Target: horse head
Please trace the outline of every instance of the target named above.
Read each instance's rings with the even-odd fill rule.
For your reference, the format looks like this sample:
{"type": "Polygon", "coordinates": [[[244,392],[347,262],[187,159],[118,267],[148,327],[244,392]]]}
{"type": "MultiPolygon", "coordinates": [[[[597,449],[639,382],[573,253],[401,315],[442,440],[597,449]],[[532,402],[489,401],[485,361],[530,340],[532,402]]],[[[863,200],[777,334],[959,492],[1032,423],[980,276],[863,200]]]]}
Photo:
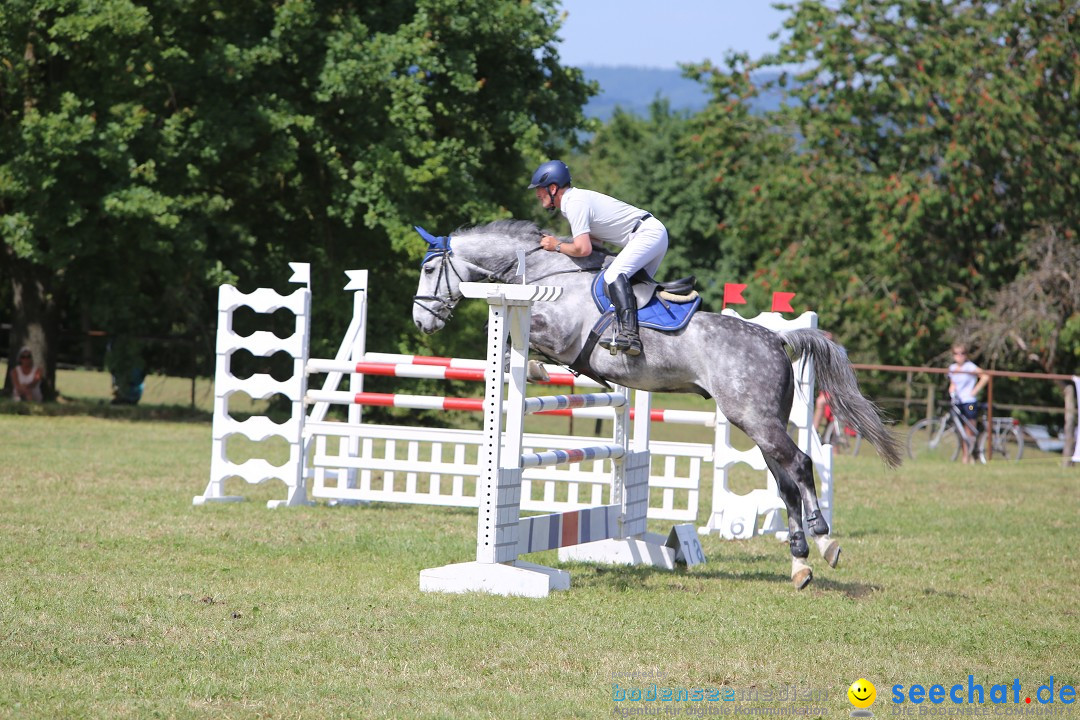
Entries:
{"type": "Polygon", "coordinates": [[[416,230],[428,245],[422,264],[419,283],[414,299],[413,319],[418,329],[425,334],[433,334],[444,327],[461,298],[460,283],[465,282],[492,281],[512,283],[517,265],[517,252],[524,246],[531,245],[533,249],[538,249],[539,232],[532,223],[516,221],[499,221],[488,225],[458,230],[451,236],[434,236],[417,226],[416,230]]]}
{"type": "Polygon", "coordinates": [[[461,298],[460,283],[470,279],[468,265],[461,259],[455,262],[450,236],[434,236],[419,226],[415,226],[416,230],[427,243],[428,247],[422,262],[418,287],[413,299],[413,320],[419,330],[428,335],[442,329],[451,316],[454,308],[461,298]]]}

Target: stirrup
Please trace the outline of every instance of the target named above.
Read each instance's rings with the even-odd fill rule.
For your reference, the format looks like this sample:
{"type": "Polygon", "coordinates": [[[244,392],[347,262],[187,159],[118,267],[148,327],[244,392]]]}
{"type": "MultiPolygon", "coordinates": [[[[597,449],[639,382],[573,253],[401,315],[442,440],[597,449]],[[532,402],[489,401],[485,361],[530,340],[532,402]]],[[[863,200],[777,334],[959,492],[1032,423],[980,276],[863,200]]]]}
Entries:
{"type": "Polygon", "coordinates": [[[637,356],[641,354],[643,348],[638,335],[632,335],[620,332],[615,336],[613,340],[608,340],[606,345],[601,341],[602,346],[606,347],[609,351],[611,355],[616,355],[621,351],[629,356],[637,356]]]}

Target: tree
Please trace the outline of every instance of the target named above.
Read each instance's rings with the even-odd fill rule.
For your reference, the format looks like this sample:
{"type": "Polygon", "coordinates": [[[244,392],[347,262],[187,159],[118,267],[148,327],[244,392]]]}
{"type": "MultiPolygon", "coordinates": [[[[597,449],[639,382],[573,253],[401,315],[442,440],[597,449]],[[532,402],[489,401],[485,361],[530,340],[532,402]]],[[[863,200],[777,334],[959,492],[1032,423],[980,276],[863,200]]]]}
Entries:
{"type": "Polygon", "coordinates": [[[673,112],[665,99],[655,100],[646,119],[618,110],[591,140],[587,155],[575,159],[576,176],[590,186],[655,213],[668,228],[671,243],[660,275],[668,278],[693,273],[698,277],[699,289],[707,305],[719,309],[725,282],[739,282],[753,274],[765,250],[757,241],[759,237],[742,219],[746,216],[742,206],[776,164],[787,162],[793,142],[774,132],[768,119],[752,111],[750,102],[758,92],[748,76],[741,73],[724,73],[708,63],[684,68],[688,76],[708,82],[715,98],[705,110],[693,115],[673,112]]]}
{"type": "Polygon", "coordinates": [[[1026,246],[1032,230],[1047,225],[1063,230],[1077,227],[1080,186],[1076,181],[1080,119],[1076,5],[1054,1],[1008,3],[907,0],[887,3],[845,0],[831,7],[819,2],[800,3],[785,24],[791,35],[778,54],[763,64],[810,63],[790,94],[794,102],[780,115],[800,136],[800,161],[818,188],[826,177],[845,192],[831,194],[833,215],[844,218],[847,234],[790,238],[797,245],[779,266],[806,281],[836,273],[835,253],[826,253],[823,244],[838,243],[854,259],[839,266],[850,276],[850,290],[826,287],[822,307],[852,343],[894,361],[919,363],[936,354],[958,319],[975,315],[988,306],[993,292],[1023,271],[1017,250],[1026,246]]]}
{"type": "Polygon", "coordinates": [[[994,292],[987,312],[967,319],[960,329],[960,334],[982,348],[991,365],[1007,364],[1012,367],[1032,366],[1045,373],[1071,373],[1080,359],[1080,247],[1071,228],[1060,234],[1052,227],[1044,227],[1032,233],[1016,260],[1022,269],[1016,279],[994,292]]]}
{"type": "MultiPolygon", "coordinates": [[[[318,287],[339,287],[342,268],[367,267],[377,273],[372,330],[394,344],[411,328],[408,299],[419,243],[410,229],[413,222],[444,229],[525,210],[527,198],[519,186],[531,163],[573,139],[589,89],[578,70],[560,67],[554,44],[558,21],[553,0],[530,3],[433,0],[311,3],[294,0],[279,3],[166,0],[145,7],[126,0],[76,4],[62,0],[13,0],[0,7],[0,230],[5,246],[0,272],[12,279],[15,303],[13,345],[29,334],[52,361],[55,357],[54,329],[47,320],[51,307],[85,308],[94,321],[114,335],[199,334],[209,343],[216,284],[241,277],[245,286],[280,285],[287,260],[310,260],[318,287]]],[[[316,312],[339,316],[347,311],[347,299],[320,292],[316,312]]],[[[317,351],[334,342],[317,338],[317,351]]]]}
{"type": "MultiPolygon", "coordinates": [[[[766,309],[771,290],[796,291],[795,309],[814,308],[856,361],[919,365],[938,362],[952,339],[971,332],[988,364],[1007,363],[1017,369],[1070,371],[1080,348],[1071,266],[1080,218],[1080,136],[1080,35],[1077,4],[1048,0],[1019,3],[931,0],[838,0],[787,5],[786,38],[779,53],[756,60],[729,54],[722,69],[708,64],[685,69],[710,87],[712,98],[705,111],[685,118],[654,110],[648,119],[618,115],[593,137],[587,167],[598,189],[612,188],[646,208],[658,208],[673,233],[667,268],[696,271],[713,306],[723,282],[747,282],[750,312],[766,309]],[[785,98],[779,110],[754,111],[757,97],[778,92],[785,98]]],[[[998,398],[1030,390],[1012,382],[998,398]]]]}

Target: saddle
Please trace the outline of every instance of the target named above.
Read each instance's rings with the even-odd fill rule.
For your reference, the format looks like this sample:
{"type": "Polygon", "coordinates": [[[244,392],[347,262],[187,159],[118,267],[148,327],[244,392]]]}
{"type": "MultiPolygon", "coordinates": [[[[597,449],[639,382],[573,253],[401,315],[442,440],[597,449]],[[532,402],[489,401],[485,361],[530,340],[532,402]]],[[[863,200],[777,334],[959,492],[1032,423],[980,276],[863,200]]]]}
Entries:
{"type": "Polygon", "coordinates": [[[664,301],[678,304],[689,303],[700,297],[694,288],[696,281],[695,275],[661,282],[656,280],[642,269],[629,278],[639,309],[647,307],[654,297],[664,301]]]}
{"type": "MultiPolygon", "coordinates": [[[[684,328],[700,305],[701,299],[694,287],[696,279],[692,276],[664,282],[657,281],[642,270],[630,277],[631,288],[637,302],[639,326],[666,332],[675,332],[684,328]]],[[[605,316],[614,310],[608,296],[602,272],[597,275],[592,287],[593,299],[605,325],[610,324],[610,317],[605,323],[605,316]]]]}
{"type": "MultiPolygon", "coordinates": [[[[630,281],[638,309],[639,327],[649,328],[663,332],[676,332],[683,329],[700,306],[701,299],[694,286],[696,280],[693,276],[662,282],[656,280],[642,270],[631,276],[630,281]]],[[[577,358],[568,366],[571,370],[591,378],[607,387],[608,385],[591,366],[590,357],[604,333],[615,329],[615,315],[613,306],[607,296],[607,290],[601,271],[592,284],[593,299],[601,315],[590,332],[577,358]]]]}

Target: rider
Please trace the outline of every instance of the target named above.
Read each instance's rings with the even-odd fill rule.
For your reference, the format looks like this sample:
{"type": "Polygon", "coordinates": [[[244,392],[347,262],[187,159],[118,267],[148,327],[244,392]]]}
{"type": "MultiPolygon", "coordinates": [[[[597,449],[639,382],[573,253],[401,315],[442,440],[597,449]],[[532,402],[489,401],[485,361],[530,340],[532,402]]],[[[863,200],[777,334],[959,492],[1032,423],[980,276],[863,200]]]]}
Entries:
{"type": "Polygon", "coordinates": [[[551,160],[541,165],[533,175],[530,185],[543,207],[551,212],[561,211],[570,224],[572,241],[564,243],[554,236],[544,235],[540,244],[545,250],[562,253],[574,257],[584,257],[591,254],[595,240],[623,247],[604,272],[607,293],[615,308],[619,328],[612,346],[634,357],[642,352],[642,345],[639,337],[636,300],[630,288],[629,277],[642,268],[651,276],[655,275],[668,249],[668,234],[664,225],[649,213],[609,196],[593,191],[572,187],[569,168],[560,160],[551,160]]]}

